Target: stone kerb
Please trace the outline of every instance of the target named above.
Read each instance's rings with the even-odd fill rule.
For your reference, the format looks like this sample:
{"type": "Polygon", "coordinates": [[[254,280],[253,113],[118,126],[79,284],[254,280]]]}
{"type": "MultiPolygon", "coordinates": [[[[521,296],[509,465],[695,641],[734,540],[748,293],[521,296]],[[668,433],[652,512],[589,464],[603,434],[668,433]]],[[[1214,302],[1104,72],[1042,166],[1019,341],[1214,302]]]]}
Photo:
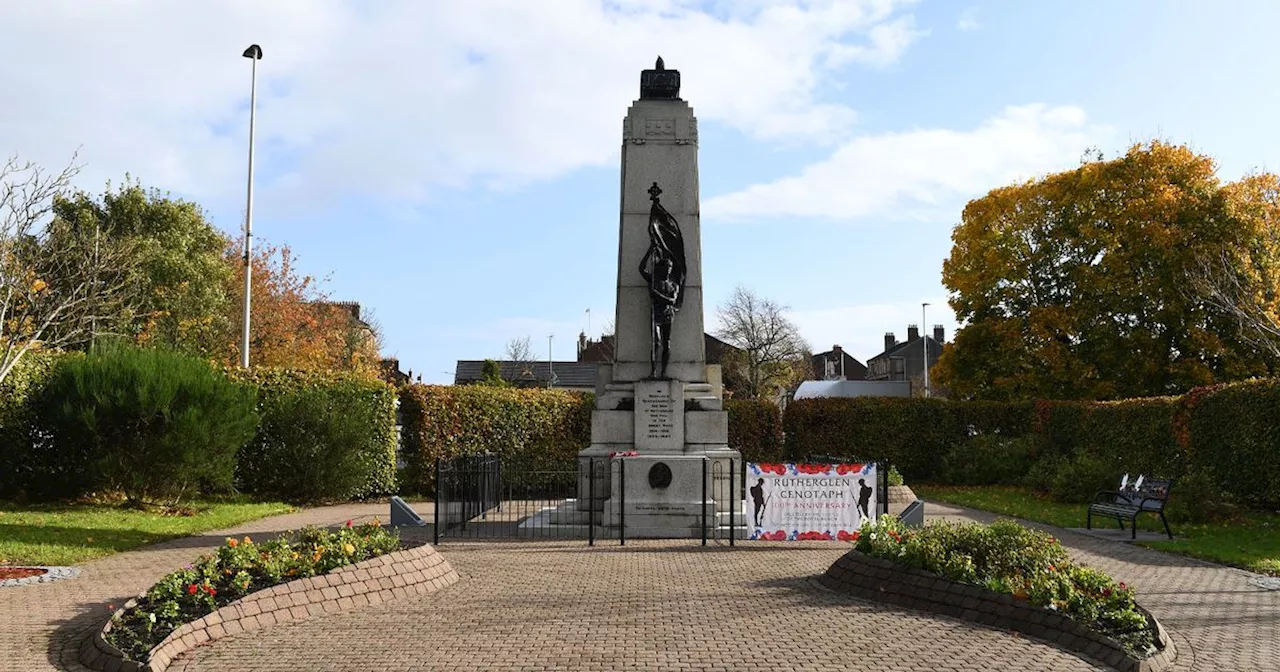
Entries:
{"type": "MultiPolygon", "coordinates": [[[[285,622],[303,620],[323,614],[340,612],[408,596],[430,593],[457,582],[459,577],[450,564],[429,545],[425,544],[344,566],[322,575],[300,579],[257,591],[177,629],[151,650],[145,662],[130,661],[104,638],[113,625],[111,621],[85,641],[80,650],[80,661],[90,669],[108,672],[162,672],[178,656],[200,645],[220,638],[285,622]]],[[[113,617],[136,605],[136,598],[126,603],[113,617]]]]}
{"type": "Polygon", "coordinates": [[[1176,658],[1176,652],[1165,630],[1151,614],[1142,610],[1157,635],[1159,651],[1147,659],[1136,659],[1116,641],[1060,614],[1040,608],[1006,594],[998,593],[981,587],[957,583],[936,575],[851,550],[835,562],[819,579],[820,584],[830,589],[856,597],[945,615],[1000,629],[1015,631],[1124,672],[1160,672],[1171,669],[1176,658]]]}

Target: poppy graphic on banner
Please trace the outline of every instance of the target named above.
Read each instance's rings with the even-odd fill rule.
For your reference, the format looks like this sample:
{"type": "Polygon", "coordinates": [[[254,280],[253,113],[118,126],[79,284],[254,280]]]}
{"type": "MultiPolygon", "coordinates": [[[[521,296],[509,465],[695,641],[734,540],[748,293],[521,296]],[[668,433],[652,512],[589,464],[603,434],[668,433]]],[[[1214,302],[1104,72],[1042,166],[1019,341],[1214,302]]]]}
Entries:
{"type": "Polygon", "coordinates": [[[752,509],[750,539],[775,541],[838,540],[853,540],[864,522],[876,520],[878,497],[875,464],[747,463],[747,491],[752,509]]]}

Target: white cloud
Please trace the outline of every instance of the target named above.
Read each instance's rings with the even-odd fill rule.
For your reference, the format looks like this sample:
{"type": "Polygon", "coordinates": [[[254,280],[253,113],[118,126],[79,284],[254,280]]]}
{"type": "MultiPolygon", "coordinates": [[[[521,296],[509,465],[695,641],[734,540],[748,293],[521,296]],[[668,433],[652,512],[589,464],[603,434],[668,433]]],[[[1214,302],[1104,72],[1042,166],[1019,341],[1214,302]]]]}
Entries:
{"type": "Polygon", "coordinates": [[[974,31],[980,29],[981,25],[977,19],[977,7],[969,7],[962,12],[956,26],[957,29],[963,31],[974,31]]]}
{"type": "MultiPolygon", "coordinates": [[[[884,334],[892,331],[898,341],[906,340],[908,325],[919,325],[921,320],[921,303],[900,302],[868,304],[810,310],[792,311],[788,315],[816,353],[830,350],[833,345],[837,345],[863,363],[884,350],[884,334]]],[[[932,334],[933,325],[943,325],[947,341],[953,338],[957,326],[954,315],[943,296],[928,298],[926,333],[932,334]]]]}
{"type": "Polygon", "coordinates": [[[239,54],[252,41],[264,47],[259,69],[258,156],[261,174],[284,174],[261,190],[285,190],[298,204],[336,194],[417,199],[439,185],[510,186],[613,160],[626,103],[637,96],[639,73],[658,54],[684,73],[683,93],[703,120],[717,120],[761,138],[831,139],[847,131],[855,116],[851,108],[821,101],[818,89],[849,62],[877,66],[894,61],[919,34],[901,8],[914,0],[837,0],[731,3],[704,12],[690,2],[473,0],[465,2],[298,0],[265,3],[251,0],[194,3],[48,0],[0,4],[1,87],[7,98],[0,110],[0,151],[58,166],[80,145],[89,187],[129,171],[147,183],[201,198],[238,194],[244,175],[249,65],[239,54]]]}
{"type": "Polygon", "coordinates": [[[712,198],[703,204],[703,215],[708,221],[790,216],[854,219],[863,218],[936,220],[953,218],[965,201],[997,186],[1074,165],[1086,148],[1100,143],[1112,133],[1108,127],[1089,124],[1082,109],[1037,104],[1008,108],[971,131],[928,129],[855,137],[824,161],[806,167],[798,174],[712,198]]]}

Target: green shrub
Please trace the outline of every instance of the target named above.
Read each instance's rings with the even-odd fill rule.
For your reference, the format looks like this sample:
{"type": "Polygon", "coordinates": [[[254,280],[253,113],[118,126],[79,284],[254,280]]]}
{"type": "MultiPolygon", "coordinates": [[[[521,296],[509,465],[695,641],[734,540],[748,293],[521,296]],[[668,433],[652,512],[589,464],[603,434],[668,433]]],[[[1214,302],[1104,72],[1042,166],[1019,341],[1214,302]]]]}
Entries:
{"type": "Polygon", "coordinates": [[[1033,440],[1030,436],[1008,436],[997,434],[976,435],[953,447],[944,458],[940,471],[942,482],[963,485],[1018,484],[1025,476],[1030,466],[1033,440]]]}
{"type": "Polygon", "coordinates": [[[249,536],[242,540],[231,538],[213,554],[204,556],[195,563],[165,576],[148,590],[134,607],[113,618],[113,627],[106,639],[132,660],[146,663],[148,652],[181,625],[196,620],[251,593],[296,579],[324,574],[334,569],[399,550],[400,542],[397,534],[379,527],[376,520],[370,524],[348,527],[335,531],[306,528],[294,539],[284,536],[256,545],[249,536]]]}
{"type": "Polygon", "coordinates": [[[31,352],[21,358],[0,385],[0,500],[21,500],[39,494],[40,486],[66,482],[68,469],[73,466],[60,459],[50,459],[53,455],[37,453],[32,444],[40,438],[32,405],[33,398],[38,396],[51,378],[59,361],[64,358],[79,356],[53,352],[31,352]],[[33,484],[37,487],[35,492],[29,492],[33,484]]]}
{"type": "Polygon", "coordinates": [[[573,464],[578,452],[590,445],[590,420],[593,401],[592,396],[557,390],[505,388],[485,386],[437,386],[416,384],[400,388],[404,449],[408,488],[425,493],[434,493],[434,464],[437,459],[491,453],[501,457],[505,469],[524,471],[547,468],[560,469],[573,464]]]}
{"type": "Polygon", "coordinates": [[[952,581],[981,586],[1060,613],[1115,639],[1140,658],[1155,651],[1155,642],[1145,615],[1137,609],[1133,589],[1096,570],[1072,565],[1066,552],[1052,536],[1003,519],[988,525],[936,522],[921,528],[908,528],[892,516],[881,516],[878,521],[865,523],[854,539],[856,551],[925,571],[936,573],[952,581]]]}
{"type": "Polygon", "coordinates": [[[252,441],[241,451],[236,468],[241,488],[255,494],[306,502],[354,499],[395,492],[396,483],[395,391],[384,382],[354,373],[260,368],[247,371],[232,368],[228,374],[257,386],[262,422],[252,441]]]}
{"type": "Polygon", "coordinates": [[[41,430],[48,433],[49,457],[68,463],[68,482],[61,484],[64,496],[98,488],[123,491],[130,499],[148,502],[172,502],[199,491],[231,489],[237,450],[253,436],[258,419],[253,388],[230,381],[204,361],[168,351],[108,343],[95,349],[87,357],[62,360],[34,403],[41,430]]]}
{"type": "MultiPolygon", "coordinates": [[[[1187,407],[1183,439],[1188,451],[1187,473],[1203,472],[1232,496],[1253,507],[1271,509],[1280,508],[1280,381],[1274,380],[1252,381],[1190,391],[1184,400],[1187,407]]],[[[1173,497],[1179,497],[1176,488],[1173,497]]]]}
{"type": "Polygon", "coordinates": [[[1050,478],[1049,493],[1058,501],[1082,503],[1091,501],[1099,490],[1114,490],[1119,486],[1120,474],[1116,459],[1106,457],[1093,452],[1081,451],[1061,459],[1056,470],[1050,478]]]}
{"type": "Polygon", "coordinates": [[[783,459],[782,442],[781,412],[778,406],[772,402],[760,400],[738,400],[730,399],[725,401],[724,406],[728,414],[729,447],[740,451],[744,460],[748,462],[779,462],[783,459]]]}

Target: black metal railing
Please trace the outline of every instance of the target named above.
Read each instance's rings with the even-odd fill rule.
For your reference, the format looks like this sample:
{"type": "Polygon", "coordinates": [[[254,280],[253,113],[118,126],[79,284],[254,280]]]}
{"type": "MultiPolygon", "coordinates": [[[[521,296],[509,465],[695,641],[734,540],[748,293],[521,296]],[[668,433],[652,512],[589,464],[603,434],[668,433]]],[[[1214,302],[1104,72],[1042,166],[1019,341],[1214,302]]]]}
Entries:
{"type": "MultiPolygon", "coordinates": [[[[628,536],[627,480],[645,476],[631,471],[628,458],[584,457],[572,462],[503,462],[497,455],[487,454],[436,460],[436,494],[433,517],[433,540],[438,544],[443,539],[581,539],[593,546],[600,539],[614,540],[625,546],[628,536]]],[[[693,535],[705,546],[710,539],[734,547],[738,538],[749,527],[746,512],[746,460],[705,458],[702,462],[702,505],[693,535]]],[[[878,510],[888,513],[888,463],[876,461],[878,510]]],[[[807,463],[867,463],[858,459],[809,455],[807,463]]]]}

